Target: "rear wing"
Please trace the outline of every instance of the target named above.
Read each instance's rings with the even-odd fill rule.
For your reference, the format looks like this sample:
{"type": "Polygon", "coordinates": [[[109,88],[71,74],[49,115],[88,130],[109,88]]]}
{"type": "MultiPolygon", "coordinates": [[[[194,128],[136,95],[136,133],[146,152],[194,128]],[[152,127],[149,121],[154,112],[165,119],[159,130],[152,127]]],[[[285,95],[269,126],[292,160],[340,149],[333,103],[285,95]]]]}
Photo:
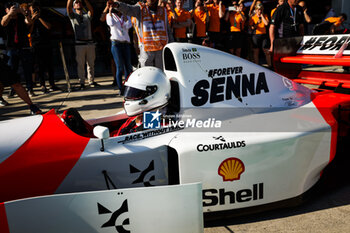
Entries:
{"type": "Polygon", "coordinates": [[[350,46],[348,46],[350,41],[350,34],[344,34],[342,35],[332,35],[310,36],[282,39],[278,39],[275,41],[274,62],[275,71],[299,83],[318,85],[322,87],[335,87],[350,88],[350,74],[324,72],[316,71],[302,71],[302,65],[305,64],[323,66],[350,66],[350,46]]]}

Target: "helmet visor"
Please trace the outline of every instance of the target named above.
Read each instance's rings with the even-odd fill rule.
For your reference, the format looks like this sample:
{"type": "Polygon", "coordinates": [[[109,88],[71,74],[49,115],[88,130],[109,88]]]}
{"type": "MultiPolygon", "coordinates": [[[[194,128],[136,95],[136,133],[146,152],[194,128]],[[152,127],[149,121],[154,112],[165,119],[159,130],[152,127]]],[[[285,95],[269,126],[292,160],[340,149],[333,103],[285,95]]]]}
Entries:
{"type": "Polygon", "coordinates": [[[124,93],[124,99],[127,100],[137,100],[146,98],[148,96],[152,95],[157,89],[157,87],[155,86],[147,86],[146,89],[147,90],[143,90],[128,86],[125,86],[124,93]]]}

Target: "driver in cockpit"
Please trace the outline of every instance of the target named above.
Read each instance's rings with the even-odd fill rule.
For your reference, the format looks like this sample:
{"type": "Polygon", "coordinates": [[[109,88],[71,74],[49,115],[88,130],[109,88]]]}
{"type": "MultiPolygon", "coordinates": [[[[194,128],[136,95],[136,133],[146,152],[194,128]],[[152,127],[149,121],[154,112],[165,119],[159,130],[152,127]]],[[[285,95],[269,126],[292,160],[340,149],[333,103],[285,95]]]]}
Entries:
{"type": "Polygon", "coordinates": [[[124,108],[126,113],[129,117],[125,123],[116,132],[112,132],[112,136],[117,136],[137,132],[143,130],[143,113],[147,111],[153,111],[164,108],[169,103],[171,85],[169,80],[161,69],[154,67],[142,67],[131,74],[124,86],[125,87],[124,94],[124,108]]]}

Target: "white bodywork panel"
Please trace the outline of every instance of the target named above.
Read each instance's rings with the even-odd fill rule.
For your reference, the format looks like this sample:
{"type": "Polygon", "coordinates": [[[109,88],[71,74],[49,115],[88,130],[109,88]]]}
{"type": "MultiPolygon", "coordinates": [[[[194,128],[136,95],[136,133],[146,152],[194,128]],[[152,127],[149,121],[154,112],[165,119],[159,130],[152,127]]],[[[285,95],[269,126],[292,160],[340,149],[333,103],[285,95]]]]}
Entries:
{"type": "Polygon", "coordinates": [[[310,96],[311,90],[277,74],[265,68],[235,56],[206,47],[191,44],[175,43],[167,44],[163,57],[170,56],[166,51],[171,51],[175,61],[177,71],[167,70],[167,65],[165,65],[165,72],[168,77],[175,80],[179,83],[180,92],[181,108],[191,108],[195,107],[206,108],[219,108],[236,107],[240,108],[263,107],[271,108],[288,107],[298,107],[310,102],[310,96]],[[241,102],[233,95],[234,90],[241,99],[241,102]]]}
{"type": "MultiPolygon", "coordinates": [[[[305,117],[302,110],[298,108],[288,112],[280,112],[257,114],[234,119],[231,123],[231,129],[237,128],[237,132],[188,132],[176,135],[169,146],[175,149],[179,155],[180,183],[203,182],[203,210],[206,212],[235,209],[265,204],[288,199],[303,194],[319,180],[321,172],[328,163],[330,158],[331,130],[317,111],[313,116],[307,114],[307,117],[315,117],[309,123],[305,121],[299,121],[301,128],[290,129],[298,125],[297,117],[305,117]],[[245,168],[237,180],[225,180],[219,173],[220,165],[227,159],[232,160],[239,159],[245,168]],[[252,122],[251,127],[257,131],[242,130],[244,122],[252,122]],[[282,124],[281,131],[277,128],[282,124]],[[272,131],[265,131],[268,127],[272,131]]],[[[233,173],[236,168],[232,168],[228,175],[233,173]]]]}
{"type": "Polygon", "coordinates": [[[310,96],[313,91],[273,72],[243,59],[209,48],[190,44],[172,43],[167,45],[164,51],[164,62],[172,56],[174,61],[171,65],[165,63],[165,72],[169,78],[177,81],[179,85],[180,104],[181,110],[179,115],[205,120],[209,118],[222,121],[221,127],[212,129],[202,129],[194,128],[183,131],[174,138],[169,145],[176,150],[179,156],[180,183],[197,182],[203,182],[203,208],[205,212],[234,209],[270,203],[295,197],[307,191],[320,177],[321,172],[330,161],[331,129],[311,100],[310,96]],[[237,179],[231,180],[225,180],[219,173],[219,168],[227,159],[237,166],[233,170],[241,166],[245,168],[237,179]],[[220,149],[224,143],[230,144],[232,148],[220,149]]]}
{"type": "Polygon", "coordinates": [[[40,125],[44,117],[40,115],[35,116],[21,118],[13,120],[0,121],[0,153],[0,164],[4,161],[9,157],[30,138],[40,125]]]}
{"type": "Polygon", "coordinates": [[[10,202],[5,203],[6,211],[10,233],[21,233],[25,232],[46,233],[80,232],[89,233],[109,233],[122,232],[145,233],[165,232],[170,233],[199,233],[203,232],[203,221],[201,197],[201,184],[193,184],[143,188],[125,189],[56,195],[33,198],[10,202]]]}
{"type": "Polygon", "coordinates": [[[159,136],[140,138],[148,132],[133,133],[127,136],[112,137],[104,141],[105,147],[105,151],[101,152],[101,141],[97,139],[90,140],[81,157],[74,167],[56,191],[56,193],[79,191],[90,191],[98,189],[103,190],[107,188],[105,179],[101,171],[106,171],[114,184],[118,188],[143,187],[148,185],[153,186],[168,185],[168,155],[166,146],[174,135],[172,132],[159,136]]]}

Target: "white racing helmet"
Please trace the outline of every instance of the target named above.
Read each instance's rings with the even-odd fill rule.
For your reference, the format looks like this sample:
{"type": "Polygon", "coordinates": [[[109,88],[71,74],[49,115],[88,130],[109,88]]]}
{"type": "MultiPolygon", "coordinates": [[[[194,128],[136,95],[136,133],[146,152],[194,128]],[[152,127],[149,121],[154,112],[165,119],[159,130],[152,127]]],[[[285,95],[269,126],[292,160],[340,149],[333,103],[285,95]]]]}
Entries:
{"type": "Polygon", "coordinates": [[[125,84],[124,97],[125,101],[124,104],[124,108],[128,116],[134,116],[144,112],[165,106],[167,104],[170,97],[170,82],[169,80],[161,69],[154,67],[142,67],[133,72],[129,77],[125,84]]]}

